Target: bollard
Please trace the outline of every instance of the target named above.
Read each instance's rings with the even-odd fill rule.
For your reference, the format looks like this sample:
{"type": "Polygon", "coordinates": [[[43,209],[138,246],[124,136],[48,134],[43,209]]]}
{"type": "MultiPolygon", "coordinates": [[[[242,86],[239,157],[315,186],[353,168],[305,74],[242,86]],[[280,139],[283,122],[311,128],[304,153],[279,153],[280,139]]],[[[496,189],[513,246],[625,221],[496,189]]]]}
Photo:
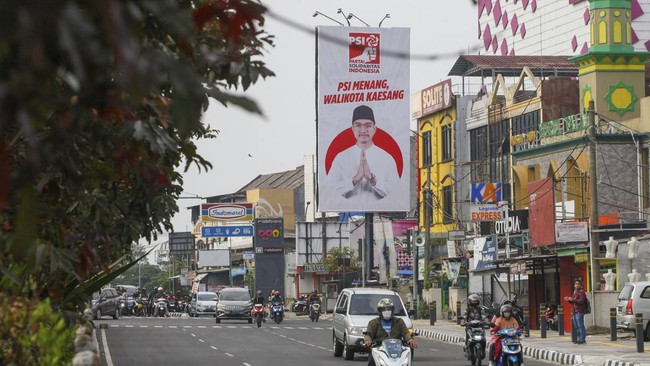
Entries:
{"type": "Polygon", "coordinates": [[[461,301],[457,301],[456,304],[456,316],[457,324],[459,325],[461,321],[461,301]]]}
{"type": "Polygon", "coordinates": [[[557,309],[558,319],[558,334],[561,336],[565,335],[564,324],[564,310],[562,305],[558,305],[557,309]]]}
{"type": "Polygon", "coordinates": [[[525,327],[524,326],[525,333],[525,337],[529,337],[530,335],[530,312],[528,307],[527,306],[523,308],[523,312],[525,327]]]}
{"type": "Polygon", "coordinates": [[[609,309],[610,323],[610,341],[616,341],[617,339],[616,315],[616,308],[611,308],[609,309]]]}
{"type": "Polygon", "coordinates": [[[636,331],[636,340],[637,352],[642,353],[644,352],[644,339],[643,318],[643,314],[641,313],[636,313],[635,315],[636,331]]]}
{"type": "Polygon", "coordinates": [[[437,317],[436,312],[436,301],[432,301],[429,305],[429,313],[430,325],[435,325],[435,322],[437,317]]]}
{"type": "Polygon", "coordinates": [[[547,338],[546,328],[547,326],[545,315],[546,309],[546,304],[544,303],[540,303],[539,308],[540,320],[540,324],[541,338],[547,338]]]}

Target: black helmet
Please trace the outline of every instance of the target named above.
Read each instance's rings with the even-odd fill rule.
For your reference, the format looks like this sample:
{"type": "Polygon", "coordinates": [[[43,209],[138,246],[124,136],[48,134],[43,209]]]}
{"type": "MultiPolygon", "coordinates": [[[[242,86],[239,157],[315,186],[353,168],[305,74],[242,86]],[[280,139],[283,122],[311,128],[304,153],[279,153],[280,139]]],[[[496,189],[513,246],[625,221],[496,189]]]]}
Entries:
{"type": "Polygon", "coordinates": [[[471,294],[468,298],[468,304],[475,307],[478,307],[480,303],[480,299],[478,295],[474,294],[471,294]]]}
{"type": "Polygon", "coordinates": [[[316,289],[314,289],[310,292],[312,292],[312,294],[316,294],[317,293],[316,289]]]}
{"type": "Polygon", "coordinates": [[[384,298],[379,301],[377,305],[377,310],[380,317],[385,320],[389,320],[393,319],[395,306],[393,302],[390,298],[384,298]],[[390,314],[384,314],[385,311],[390,311],[390,314]]]}
{"type": "Polygon", "coordinates": [[[504,305],[502,305],[500,309],[500,316],[503,317],[509,318],[512,314],[512,306],[508,304],[504,305]],[[508,314],[506,317],[504,314],[506,311],[508,314]]]}

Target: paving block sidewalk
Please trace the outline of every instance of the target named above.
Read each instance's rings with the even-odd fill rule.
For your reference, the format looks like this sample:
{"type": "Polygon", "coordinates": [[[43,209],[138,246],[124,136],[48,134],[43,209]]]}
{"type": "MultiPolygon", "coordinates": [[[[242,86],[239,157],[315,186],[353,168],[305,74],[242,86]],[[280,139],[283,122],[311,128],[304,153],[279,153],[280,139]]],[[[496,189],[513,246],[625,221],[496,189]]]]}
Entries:
{"type": "MultiPolygon", "coordinates": [[[[635,340],[633,337],[620,338],[616,341],[610,341],[609,334],[588,335],[586,345],[577,345],[572,343],[570,333],[560,337],[557,331],[547,331],[547,338],[541,338],[540,330],[531,330],[530,336],[522,339],[523,348],[525,356],[558,364],[593,366],[650,366],[650,343],[645,343],[646,352],[642,353],[637,352],[635,340]]],[[[464,328],[448,320],[438,321],[432,326],[428,320],[413,320],[415,330],[423,337],[434,339],[449,343],[464,344],[464,328]]]]}

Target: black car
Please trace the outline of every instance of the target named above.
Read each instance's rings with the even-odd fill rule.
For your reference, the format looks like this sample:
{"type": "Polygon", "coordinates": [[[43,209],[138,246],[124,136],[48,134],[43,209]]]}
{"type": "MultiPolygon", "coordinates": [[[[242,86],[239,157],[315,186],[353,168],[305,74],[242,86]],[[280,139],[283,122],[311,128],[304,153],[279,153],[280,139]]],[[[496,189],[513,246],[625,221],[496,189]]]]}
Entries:
{"type": "Polygon", "coordinates": [[[244,288],[224,288],[219,293],[216,311],[216,323],[220,323],[221,320],[230,319],[245,320],[252,324],[251,309],[252,311],[252,302],[249,292],[244,288]]]}
{"type": "Polygon", "coordinates": [[[103,289],[93,294],[92,305],[92,310],[94,319],[101,319],[104,315],[109,315],[113,317],[113,319],[118,319],[120,315],[120,294],[115,288],[104,288],[103,289]]]}

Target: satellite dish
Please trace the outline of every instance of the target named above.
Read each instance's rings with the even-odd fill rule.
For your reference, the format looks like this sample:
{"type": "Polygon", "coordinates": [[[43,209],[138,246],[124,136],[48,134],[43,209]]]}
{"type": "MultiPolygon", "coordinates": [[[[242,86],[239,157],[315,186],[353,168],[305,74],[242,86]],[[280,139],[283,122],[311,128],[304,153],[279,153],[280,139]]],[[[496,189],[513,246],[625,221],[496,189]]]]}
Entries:
{"type": "Polygon", "coordinates": [[[415,237],[414,242],[416,246],[421,247],[425,244],[425,236],[420,234],[415,237]]]}

